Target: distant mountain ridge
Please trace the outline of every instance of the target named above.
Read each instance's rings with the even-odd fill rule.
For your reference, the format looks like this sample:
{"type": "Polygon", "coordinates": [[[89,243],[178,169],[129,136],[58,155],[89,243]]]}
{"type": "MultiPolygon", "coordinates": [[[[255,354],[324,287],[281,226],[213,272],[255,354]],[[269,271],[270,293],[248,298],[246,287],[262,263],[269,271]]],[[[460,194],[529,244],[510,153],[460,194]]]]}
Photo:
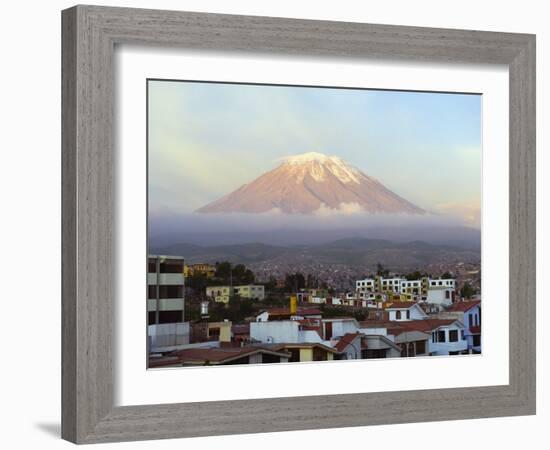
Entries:
{"type": "Polygon", "coordinates": [[[324,208],[330,210],[339,210],[364,211],[370,213],[382,213],[425,214],[424,210],[394,193],[377,180],[367,175],[339,157],[324,155],[315,151],[287,158],[276,168],[262,175],[225,196],[200,208],[195,212],[204,213],[263,213],[276,210],[289,214],[311,214],[324,208]]]}
{"type": "Polygon", "coordinates": [[[416,241],[401,243],[379,239],[357,238],[347,238],[319,245],[289,246],[285,247],[259,243],[211,246],[200,246],[192,244],[182,243],[160,248],[152,248],[149,252],[157,254],[183,256],[188,263],[205,262],[212,263],[225,260],[235,263],[254,264],[268,261],[286,263],[290,262],[301,263],[314,261],[328,264],[371,265],[381,262],[386,266],[396,269],[404,269],[418,268],[444,260],[449,261],[479,262],[480,252],[475,250],[446,245],[431,244],[423,241],[416,241]]]}

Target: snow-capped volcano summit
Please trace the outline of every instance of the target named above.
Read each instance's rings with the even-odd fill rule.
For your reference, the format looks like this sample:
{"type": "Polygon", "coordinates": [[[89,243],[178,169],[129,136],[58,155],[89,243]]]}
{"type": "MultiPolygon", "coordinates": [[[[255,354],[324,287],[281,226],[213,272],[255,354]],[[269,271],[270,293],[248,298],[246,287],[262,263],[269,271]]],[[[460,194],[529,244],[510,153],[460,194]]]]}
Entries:
{"type": "Polygon", "coordinates": [[[288,165],[290,171],[297,167],[299,169],[294,171],[299,173],[299,178],[301,182],[308,172],[316,181],[324,181],[330,173],[335,176],[343,183],[360,183],[360,178],[361,172],[350,165],[342,159],[336,156],[329,156],[315,152],[306,153],[289,157],[283,159],[283,165],[288,165]]]}
{"type": "Polygon", "coordinates": [[[285,213],[311,214],[322,208],[337,210],[345,208],[373,213],[396,213],[423,214],[423,210],[400,197],[375,180],[337,156],[328,156],[314,151],[284,158],[278,167],[264,174],[227,195],[201,208],[196,212],[209,213],[226,213],[230,212],[259,213],[277,209],[285,213]]]}

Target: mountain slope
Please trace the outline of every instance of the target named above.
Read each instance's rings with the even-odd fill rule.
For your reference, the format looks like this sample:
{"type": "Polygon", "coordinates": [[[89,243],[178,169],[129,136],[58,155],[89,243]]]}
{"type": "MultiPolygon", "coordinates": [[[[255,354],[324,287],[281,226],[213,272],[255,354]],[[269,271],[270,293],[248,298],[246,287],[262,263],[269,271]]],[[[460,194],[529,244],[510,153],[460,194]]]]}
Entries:
{"type": "Polygon", "coordinates": [[[312,152],[288,158],[276,168],[260,176],[250,183],[242,186],[233,192],[197,210],[202,213],[227,213],[231,212],[260,213],[276,209],[289,214],[311,214],[323,207],[333,210],[361,210],[372,213],[393,213],[422,214],[424,211],[391,191],[380,183],[338,157],[312,152]]]}
{"type": "Polygon", "coordinates": [[[332,266],[338,264],[353,266],[374,266],[378,261],[395,270],[410,270],[424,267],[428,264],[444,262],[478,262],[480,257],[480,250],[468,249],[447,245],[436,245],[421,241],[406,242],[402,243],[379,239],[357,238],[347,238],[319,245],[278,246],[255,243],[214,246],[198,246],[183,243],[161,248],[151,248],[150,252],[154,254],[174,255],[183,256],[188,263],[229,261],[233,263],[243,263],[253,268],[258,264],[268,264],[272,267],[282,268],[291,266],[304,267],[321,264],[332,266]]]}

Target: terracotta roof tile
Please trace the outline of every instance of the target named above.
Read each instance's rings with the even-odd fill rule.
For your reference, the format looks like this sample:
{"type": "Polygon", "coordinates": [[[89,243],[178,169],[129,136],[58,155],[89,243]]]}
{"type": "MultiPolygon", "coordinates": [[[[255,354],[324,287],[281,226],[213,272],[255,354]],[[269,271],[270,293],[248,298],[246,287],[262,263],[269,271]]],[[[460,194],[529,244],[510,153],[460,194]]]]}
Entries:
{"type": "Polygon", "coordinates": [[[474,307],[481,304],[481,301],[477,300],[475,301],[463,301],[454,303],[449,309],[448,311],[453,312],[465,312],[474,307]]]}
{"type": "MultiPolygon", "coordinates": [[[[172,352],[170,356],[177,356],[181,362],[194,362],[198,363],[207,361],[215,363],[221,363],[228,360],[253,354],[268,352],[273,353],[273,350],[256,347],[249,346],[245,347],[215,348],[197,348],[185,349],[172,352]]],[[[287,356],[282,354],[281,354],[281,356],[287,356]]]]}
{"type": "Polygon", "coordinates": [[[339,353],[344,351],[357,337],[362,336],[362,334],[360,333],[347,333],[341,338],[335,346],[335,348],[339,353]]]}

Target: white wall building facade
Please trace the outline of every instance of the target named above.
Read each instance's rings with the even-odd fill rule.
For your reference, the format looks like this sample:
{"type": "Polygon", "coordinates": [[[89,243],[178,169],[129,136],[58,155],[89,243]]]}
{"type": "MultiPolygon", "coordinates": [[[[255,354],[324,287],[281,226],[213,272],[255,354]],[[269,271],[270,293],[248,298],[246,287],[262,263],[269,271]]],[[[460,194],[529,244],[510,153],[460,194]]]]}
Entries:
{"type": "Polygon", "coordinates": [[[456,321],[449,325],[441,326],[431,331],[429,342],[429,347],[430,355],[454,355],[468,352],[468,344],[464,334],[464,326],[460,321],[456,321]]]}

